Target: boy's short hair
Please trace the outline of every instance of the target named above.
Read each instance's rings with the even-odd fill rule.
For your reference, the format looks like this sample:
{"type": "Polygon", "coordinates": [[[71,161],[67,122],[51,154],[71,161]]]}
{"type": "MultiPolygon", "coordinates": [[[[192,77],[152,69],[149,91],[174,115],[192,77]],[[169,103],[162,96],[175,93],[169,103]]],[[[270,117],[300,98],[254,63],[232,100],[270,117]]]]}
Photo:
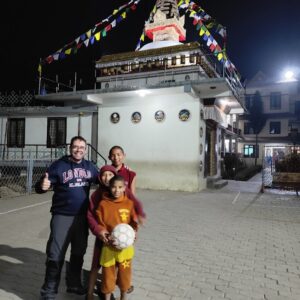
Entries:
{"type": "Polygon", "coordinates": [[[85,143],[86,145],[87,143],[86,139],[81,136],[76,136],[72,137],[72,138],[70,142],[70,146],[72,146],[75,140],[79,140],[85,143]]]}
{"type": "Polygon", "coordinates": [[[120,151],[124,154],[125,153],[123,148],[120,146],[116,145],[112,147],[109,151],[109,158],[111,155],[113,150],[117,149],[122,150],[120,151]]]}
{"type": "Polygon", "coordinates": [[[125,180],[123,176],[119,175],[116,175],[110,179],[109,183],[109,187],[112,187],[115,182],[118,181],[122,181],[124,184],[125,186],[125,180]]]}

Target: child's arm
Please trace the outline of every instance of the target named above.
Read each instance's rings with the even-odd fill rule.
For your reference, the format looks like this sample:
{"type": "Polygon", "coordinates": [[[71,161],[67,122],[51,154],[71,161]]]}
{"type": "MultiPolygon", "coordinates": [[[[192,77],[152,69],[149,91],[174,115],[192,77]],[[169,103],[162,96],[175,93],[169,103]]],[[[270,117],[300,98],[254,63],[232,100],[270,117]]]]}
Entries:
{"type": "Polygon", "coordinates": [[[97,216],[95,212],[101,198],[101,191],[99,188],[91,195],[88,209],[87,214],[87,218],[90,230],[96,237],[99,237],[100,232],[100,228],[98,222],[97,216]]]}
{"type": "Polygon", "coordinates": [[[133,206],[130,212],[130,222],[129,224],[137,233],[139,224],[138,220],[138,216],[137,215],[134,207],[133,206]]]}
{"type": "Polygon", "coordinates": [[[137,199],[130,189],[126,188],[126,190],[125,192],[128,198],[132,201],[133,201],[134,207],[135,210],[139,221],[139,223],[143,224],[145,219],[146,219],[146,215],[143,209],[143,206],[140,200],[137,199]]]}
{"type": "Polygon", "coordinates": [[[136,175],[132,180],[130,189],[131,189],[132,192],[135,196],[136,194],[136,175]]]}

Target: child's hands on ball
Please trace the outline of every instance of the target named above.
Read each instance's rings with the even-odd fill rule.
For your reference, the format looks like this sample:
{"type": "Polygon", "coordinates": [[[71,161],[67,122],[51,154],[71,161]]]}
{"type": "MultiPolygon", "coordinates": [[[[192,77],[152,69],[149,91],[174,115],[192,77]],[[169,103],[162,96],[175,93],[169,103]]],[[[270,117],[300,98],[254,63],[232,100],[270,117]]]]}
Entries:
{"type": "Polygon", "coordinates": [[[109,232],[106,230],[102,230],[99,235],[100,239],[106,244],[108,244],[110,242],[111,238],[109,232]]]}

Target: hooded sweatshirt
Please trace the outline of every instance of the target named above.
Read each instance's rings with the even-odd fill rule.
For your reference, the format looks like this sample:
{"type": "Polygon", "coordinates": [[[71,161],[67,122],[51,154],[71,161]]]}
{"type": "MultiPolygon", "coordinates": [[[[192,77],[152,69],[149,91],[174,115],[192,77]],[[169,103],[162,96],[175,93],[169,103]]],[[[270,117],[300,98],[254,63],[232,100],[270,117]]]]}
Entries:
{"type": "Polygon", "coordinates": [[[73,216],[78,215],[86,214],[89,201],[89,193],[91,184],[98,182],[98,171],[92,162],[83,159],[80,163],[76,163],[70,160],[70,156],[65,156],[55,162],[48,168],[49,179],[53,188],[54,193],[52,199],[52,203],[51,210],[52,214],[73,215],[73,216]]]}
{"type": "MultiPolygon", "coordinates": [[[[115,176],[118,172],[117,171],[113,166],[109,165],[105,165],[100,169],[99,180],[100,183],[98,188],[91,196],[88,209],[87,216],[90,229],[93,234],[98,237],[100,233],[101,230],[99,225],[98,222],[96,211],[97,207],[98,207],[99,203],[103,198],[104,193],[108,193],[109,192],[109,188],[102,183],[101,180],[101,176],[105,171],[109,171],[113,173],[115,176]]],[[[143,205],[142,204],[133,194],[128,187],[126,187],[125,194],[129,199],[133,201],[136,214],[144,218],[146,217],[146,215],[143,209],[143,205]]]]}

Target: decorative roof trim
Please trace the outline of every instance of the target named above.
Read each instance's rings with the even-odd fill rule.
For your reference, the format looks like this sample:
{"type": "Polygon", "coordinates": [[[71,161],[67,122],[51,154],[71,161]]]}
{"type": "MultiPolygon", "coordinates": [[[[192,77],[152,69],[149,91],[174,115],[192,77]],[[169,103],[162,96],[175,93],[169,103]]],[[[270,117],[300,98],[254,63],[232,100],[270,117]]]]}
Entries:
{"type": "Polygon", "coordinates": [[[199,50],[196,52],[201,52],[200,48],[200,44],[197,42],[193,42],[186,44],[159,48],[155,49],[151,49],[142,51],[134,51],[115,54],[107,55],[104,56],[96,62],[96,64],[100,64],[119,61],[133,60],[136,59],[149,57],[156,56],[162,57],[163,55],[167,55],[174,54],[180,52],[186,51],[199,50]]]}

